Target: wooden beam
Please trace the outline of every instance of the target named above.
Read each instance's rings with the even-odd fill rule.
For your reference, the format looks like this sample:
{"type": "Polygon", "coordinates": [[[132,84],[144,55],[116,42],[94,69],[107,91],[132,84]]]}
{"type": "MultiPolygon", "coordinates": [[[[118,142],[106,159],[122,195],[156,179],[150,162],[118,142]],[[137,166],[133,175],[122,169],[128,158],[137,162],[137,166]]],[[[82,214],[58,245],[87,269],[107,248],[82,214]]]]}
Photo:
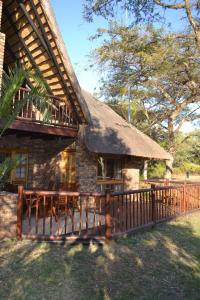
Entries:
{"type": "MultiPolygon", "coordinates": [[[[12,27],[15,33],[19,39],[27,54],[29,60],[34,67],[40,75],[43,78],[42,74],[40,70],[35,62],[33,57],[32,56],[31,52],[30,52],[28,47],[21,36],[19,34],[18,30],[17,30],[10,14],[7,8],[5,6],[4,11],[8,21],[12,27]]],[[[48,83],[47,85],[48,89],[48,93],[52,93],[48,86],[48,83]]]]}
{"type": "Polygon", "coordinates": [[[33,30],[37,36],[40,41],[42,45],[45,49],[49,56],[51,55],[48,48],[46,43],[41,34],[39,31],[31,18],[30,14],[27,11],[24,5],[21,0],[19,4],[22,11],[27,19],[33,30]]]}
{"type": "Polygon", "coordinates": [[[73,138],[77,137],[78,131],[78,129],[71,128],[65,127],[59,127],[51,126],[24,121],[18,120],[16,120],[11,124],[10,129],[21,130],[21,131],[37,133],[41,133],[49,135],[68,137],[73,138]]]}
{"type": "Polygon", "coordinates": [[[58,63],[49,41],[46,35],[46,33],[43,25],[34,3],[33,0],[29,0],[29,1],[34,12],[34,13],[39,25],[42,32],[43,37],[46,43],[50,53],[51,53],[51,57],[53,62],[57,69],[62,81],[63,85],[63,87],[76,114],[77,118],[77,120],[81,123],[82,121],[75,105],[70,93],[69,92],[67,87],[66,89],[66,81],[63,77],[63,75],[60,69],[60,67],[58,63]]]}

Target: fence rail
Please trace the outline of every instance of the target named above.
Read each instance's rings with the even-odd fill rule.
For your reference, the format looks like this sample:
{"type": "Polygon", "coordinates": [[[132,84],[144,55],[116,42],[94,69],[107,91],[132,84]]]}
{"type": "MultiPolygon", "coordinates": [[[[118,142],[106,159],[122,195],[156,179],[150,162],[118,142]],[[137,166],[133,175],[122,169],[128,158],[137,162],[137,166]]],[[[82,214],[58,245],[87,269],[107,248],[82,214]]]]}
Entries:
{"type": "MultiPolygon", "coordinates": [[[[44,120],[44,116],[41,112],[41,109],[44,105],[43,100],[37,101],[37,106],[31,100],[27,99],[26,103],[18,114],[17,119],[19,120],[36,123],[39,123],[50,126],[69,127],[77,129],[78,128],[78,124],[70,108],[64,100],[60,98],[53,96],[48,96],[48,99],[46,99],[46,107],[50,115],[50,120],[46,121],[44,120]]],[[[29,93],[29,90],[25,88],[20,88],[16,95],[13,99],[13,106],[24,99],[25,95],[29,93]]]]}
{"type": "Polygon", "coordinates": [[[98,193],[89,194],[85,193],[45,191],[27,191],[19,186],[18,209],[17,236],[18,240],[24,237],[29,239],[48,240],[96,239],[109,239],[113,237],[152,225],[200,208],[200,184],[193,184],[159,187],[152,185],[151,188],[115,193],[108,193],[104,194],[98,193]]]}

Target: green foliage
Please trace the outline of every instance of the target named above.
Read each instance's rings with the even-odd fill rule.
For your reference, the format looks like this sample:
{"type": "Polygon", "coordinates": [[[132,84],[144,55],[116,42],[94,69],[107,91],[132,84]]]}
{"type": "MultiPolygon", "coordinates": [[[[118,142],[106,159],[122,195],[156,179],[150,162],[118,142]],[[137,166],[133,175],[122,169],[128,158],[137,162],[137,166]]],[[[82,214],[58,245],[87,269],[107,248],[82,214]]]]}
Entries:
{"type": "Polygon", "coordinates": [[[183,133],[178,136],[176,140],[177,142],[177,149],[174,162],[174,173],[178,174],[182,174],[188,172],[192,174],[200,174],[200,130],[195,130],[197,131],[194,131],[188,135],[184,134],[183,133]]]}
{"type": "Polygon", "coordinates": [[[178,167],[174,167],[174,174],[186,174],[184,173],[189,172],[190,175],[200,175],[200,165],[192,163],[185,161],[187,162],[183,162],[183,164],[178,167]]]}
{"type": "Polygon", "coordinates": [[[7,179],[9,176],[11,171],[16,168],[19,163],[20,162],[18,158],[13,158],[7,157],[9,158],[6,158],[4,162],[1,164],[0,165],[0,190],[2,190],[3,189],[7,179]]]}
{"type": "Polygon", "coordinates": [[[16,118],[16,117],[23,107],[28,100],[32,102],[43,114],[43,118],[45,121],[50,120],[51,116],[48,110],[47,97],[47,89],[46,85],[41,77],[36,73],[32,71],[23,69],[23,68],[16,65],[13,69],[9,69],[7,74],[5,71],[3,74],[1,95],[0,108],[0,114],[1,126],[2,130],[0,132],[0,137],[16,118]],[[13,108],[13,99],[24,82],[27,81],[29,82],[31,79],[34,80],[34,86],[28,91],[30,92],[25,93],[24,98],[20,101],[15,103],[13,108]]]}
{"type": "MultiPolygon", "coordinates": [[[[107,19],[116,19],[122,14],[127,11],[131,20],[130,27],[131,27],[140,23],[149,24],[155,23],[157,27],[159,23],[162,25],[169,26],[173,19],[175,23],[178,19],[183,22],[183,26],[188,25],[190,29],[192,29],[194,34],[193,38],[200,52],[200,20],[199,16],[200,12],[200,5],[199,0],[181,0],[177,2],[176,0],[136,0],[85,0],[84,7],[84,16],[86,20],[90,22],[93,21],[93,15],[102,16],[107,19]],[[165,14],[166,10],[174,11],[177,15],[170,19],[170,14],[165,14]],[[180,17],[179,10],[182,15],[182,18],[180,17]]],[[[172,31],[176,26],[172,27],[172,31]]]]}
{"type": "Polygon", "coordinates": [[[105,36],[102,46],[96,49],[94,60],[103,76],[101,81],[102,85],[101,89],[102,93],[109,103],[117,105],[121,102],[121,107],[123,107],[128,98],[131,97],[132,107],[134,112],[133,119],[138,121],[133,124],[145,130],[145,126],[151,128],[147,133],[163,131],[167,133],[168,145],[168,149],[173,155],[175,152],[175,139],[185,121],[189,121],[193,122],[199,119],[200,115],[199,111],[200,97],[200,65],[198,52],[194,43],[190,35],[182,37],[156,29],[151,26],[142,29],[138,27],[129,28],[111,24],[110,30],[100,30],[99,34],[105,36]]]}
{"type": "Polygon", "coordinates": [[[153,179],[157,179],[164,178],[165,171],[166,167],[164,162],[154,161],[150,161],[148,165],[148,178],[153,179]]]}
{"type": "MultiPolygon", "coordinates": [[[[13,69],[9,69],[8,73],[4,72],[3,74],[1,95],[0,106],[0,122],[1,120],[0,138],[4,134],[6,130],[16,118],[18,114],[21,110],[28,100],[33,102],[34,106],[42,112],[44,121],[50,121],[51,115],[48,109],[47,96],[47,87],[42,78],[38,74],[31,71],[23,68],[16,65],[13,69]],[[16,95],[19,89],[21,88],[25,81],[30,81],[31,79],[34,81],[34,85],[30,88],[29,92],[25,93],[24,98],[17,102],[13,104],[13,99],[16,95]]],[[[17,166],[19,162],[17,158],[7,158],[0,166],[0,189],[2,189],[8,176],[13,168],[17,166]]]]}

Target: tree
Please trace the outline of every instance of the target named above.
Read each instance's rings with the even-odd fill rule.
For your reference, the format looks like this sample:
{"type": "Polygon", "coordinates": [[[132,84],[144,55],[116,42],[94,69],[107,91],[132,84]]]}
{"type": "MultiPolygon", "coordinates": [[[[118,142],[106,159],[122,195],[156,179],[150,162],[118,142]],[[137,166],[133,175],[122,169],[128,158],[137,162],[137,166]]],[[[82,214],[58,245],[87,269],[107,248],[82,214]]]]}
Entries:
{"type": "MultiPolygon", "coordinates": [[[[44,120],[48,121],[51,117],[50,112],[49,114],[46,98],[47,100],[47,89],[46,85],[39,75],[31,71],[18,66],[16,66],[12,69],[9,69],[7,73],[5,72],[3,73],[1,94],[0,105],[0,138],[2,137],[6,130],[16,118],[16,117],[23,107],[28,100],[32,102],[43,114],[44,120]],[[17,103],[13,104],[13,99],[16,95],[19,89],[21,88],[25,81],[30,82],[31,78],[34,82],[34,85],[30,89],[25,95],[23,99],[17,103]]],[[[10,172],[18,165],[19,161],[17,158],[12,159],[7,157],[4,162],[0,166],[0,191],[4,185],[7,178],[10,172]]]]}
{"type": "Polygon", "coordinates": [[[200,5],[200,0],[178,0],[180,1],[172,0],[171,1],[165,0],[107,0],[85,0],[84,9],[84,16],[88,21],[92,21],[94,15],[100,15],[106,18],[112,18],[119,13],[119,10],[128,10],[131,15],[133,16],[132,20],[132,24],[137,24],[143,22],[147,23],[158,22],[163,21],[164,16],[163,11],[170,10],[181,11],[186,18],[188,23],[193,30],[196,43],[200,53],[200,21],[199,17],[200,5]]]}
{"type": "Polygon", "coordinates": [[[176,137],[184,123],[188,121],[194,122],[200,118],[200,63],[197,50],[195,45],[189,37],[183,36],[178,39],[176,34],[169,34],[149,26],[144,30],[137,27],[131,28],[123,27],[115,25],[108,30],[99,31],[99,35],[106,33],[107,38],[105,38],[102,46],[96,49],[95,58],[95,62],[103,72],[102,91],[104,91],[105,98],[113,99],[122,97],[123,101],[127,96],[127,86],[129,86],[132,99],[145,108],[151,118],[151,127],[160,127],[166,131],[168,136],[168,150],[173,157],[176,151],[176,137]]]}

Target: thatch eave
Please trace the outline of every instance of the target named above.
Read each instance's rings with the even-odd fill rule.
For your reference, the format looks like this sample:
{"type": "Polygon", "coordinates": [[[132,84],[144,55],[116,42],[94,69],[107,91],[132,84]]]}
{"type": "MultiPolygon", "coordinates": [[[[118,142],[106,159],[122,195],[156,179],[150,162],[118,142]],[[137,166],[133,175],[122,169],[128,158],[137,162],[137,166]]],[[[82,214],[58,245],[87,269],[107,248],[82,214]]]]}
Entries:
{"type": "Polygon", "coordinates": [[[144,159],[167,160],[171,159],[170,154],[165,151],[162,147],[145,134],[140,131],[135,127],[128,123],[110,108],[110,107],[94,98],[92,95],[87,92],[83,91],[83,94],[89,110],[90,112],[90,118],[88,121],[89,125],[85,128],[84,141],[87,148],[90,152],[102,154],[113,155],[122,155],[139,157],[144,159]]]}

